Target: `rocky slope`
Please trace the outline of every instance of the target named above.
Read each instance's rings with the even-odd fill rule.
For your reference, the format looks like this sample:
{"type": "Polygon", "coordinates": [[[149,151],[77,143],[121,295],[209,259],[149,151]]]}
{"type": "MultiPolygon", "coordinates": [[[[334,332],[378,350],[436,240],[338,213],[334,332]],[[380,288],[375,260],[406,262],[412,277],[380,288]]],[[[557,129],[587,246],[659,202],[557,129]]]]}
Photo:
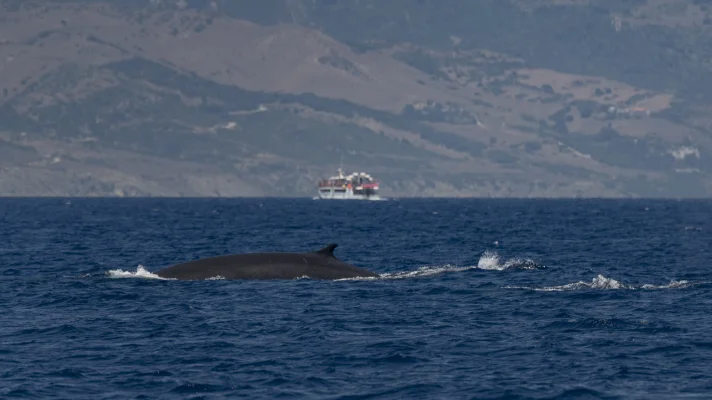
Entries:
{"type": "Polygon", "coordinates": [[[438,0],[349,1],[333,0],[207,1],[63,1],[7,1],[0,4],[0,195],[59,196],[312,196],[316,180],[332,174],[341,162],[347,170],[365,170],[379,178],[386,196],[667,197],[709,196],[711,190],[712,120],[707,112],[712,104],[710,11],[705,0],[590,1],[582,0],[438,0]]]}

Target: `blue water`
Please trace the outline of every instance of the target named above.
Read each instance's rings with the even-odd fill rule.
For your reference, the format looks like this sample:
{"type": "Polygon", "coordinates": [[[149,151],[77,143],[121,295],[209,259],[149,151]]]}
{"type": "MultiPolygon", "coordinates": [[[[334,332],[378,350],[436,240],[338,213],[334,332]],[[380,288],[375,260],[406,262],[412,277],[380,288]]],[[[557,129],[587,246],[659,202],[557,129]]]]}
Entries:
{"type": "Polygon", "coordinates": [[[494,200],[408,200],[377,202],[336,202],[305,200],[163,199],[1,199],[0,204],[0,398],[122,399],[127,398],[294,398],[585,399],[637,399],[712,398],[712,262],[712,201],[494,200]],[[383,274],[381,279],[327,282],[305,279],[290,281],[209,281],[187,282],[156,279],[151,271],[190,259],[237,252],[316,250],[334,241],[338,258],[383,274]]]}

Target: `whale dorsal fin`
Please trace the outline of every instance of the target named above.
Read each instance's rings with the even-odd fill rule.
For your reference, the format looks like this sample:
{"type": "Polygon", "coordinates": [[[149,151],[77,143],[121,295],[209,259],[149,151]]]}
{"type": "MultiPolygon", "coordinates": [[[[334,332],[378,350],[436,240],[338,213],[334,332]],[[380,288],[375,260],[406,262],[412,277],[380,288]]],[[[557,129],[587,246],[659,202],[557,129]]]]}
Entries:
{"type": "Polygon", "coordinates": [[[319,250],[315,252],[322,255],[334,257],[333,250],[339,245],[335,244],[330,244],[320,250],[319,250]]]}

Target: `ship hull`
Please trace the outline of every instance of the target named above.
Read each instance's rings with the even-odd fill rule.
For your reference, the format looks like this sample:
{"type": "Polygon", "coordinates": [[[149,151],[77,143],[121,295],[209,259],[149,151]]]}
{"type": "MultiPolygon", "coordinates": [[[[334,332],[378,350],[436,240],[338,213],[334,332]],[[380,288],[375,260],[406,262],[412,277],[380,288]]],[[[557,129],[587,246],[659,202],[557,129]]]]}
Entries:
{"type": "Polygon", "coordinates": [[[354,194],[352,191],[346,190],[320,189],[318,195],[318,199],[341,200],[382,200],[378,194],[354,194]]]}

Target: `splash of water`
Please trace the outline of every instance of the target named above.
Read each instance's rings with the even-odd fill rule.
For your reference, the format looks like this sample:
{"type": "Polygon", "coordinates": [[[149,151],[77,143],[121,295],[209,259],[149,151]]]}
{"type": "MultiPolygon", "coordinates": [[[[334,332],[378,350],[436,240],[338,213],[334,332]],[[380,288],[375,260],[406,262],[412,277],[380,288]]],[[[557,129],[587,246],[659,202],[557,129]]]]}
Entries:
{"type": "Polygon", "coordinates": [[[146,270],[143,265],[138,265],[138,266],[135,272],[125,271],[120,269],[110,270],[106,274],[111,278],[135,278],[148,279],[171,280],[167,278],[163,278],[151,272],[146,270]]]}
{"type": "Polygon", "coordinates": [[[497,253],[488,250],[484,252],[480,258],[476,267],[477,269],[488,270],[497,270],[499,271],[516,269],[523,270],[545,269],[546,267],[537,263],[530,259],[513,258],[502,263],[500,257],[497,253]]]}
{"type": "Polygon", "coordinates": [[[476,268],[486,270],[502,270],[503,266],[500,263],[500,259],[499,255],[495,252],[485,251],[478,261],[476,268]]]}

